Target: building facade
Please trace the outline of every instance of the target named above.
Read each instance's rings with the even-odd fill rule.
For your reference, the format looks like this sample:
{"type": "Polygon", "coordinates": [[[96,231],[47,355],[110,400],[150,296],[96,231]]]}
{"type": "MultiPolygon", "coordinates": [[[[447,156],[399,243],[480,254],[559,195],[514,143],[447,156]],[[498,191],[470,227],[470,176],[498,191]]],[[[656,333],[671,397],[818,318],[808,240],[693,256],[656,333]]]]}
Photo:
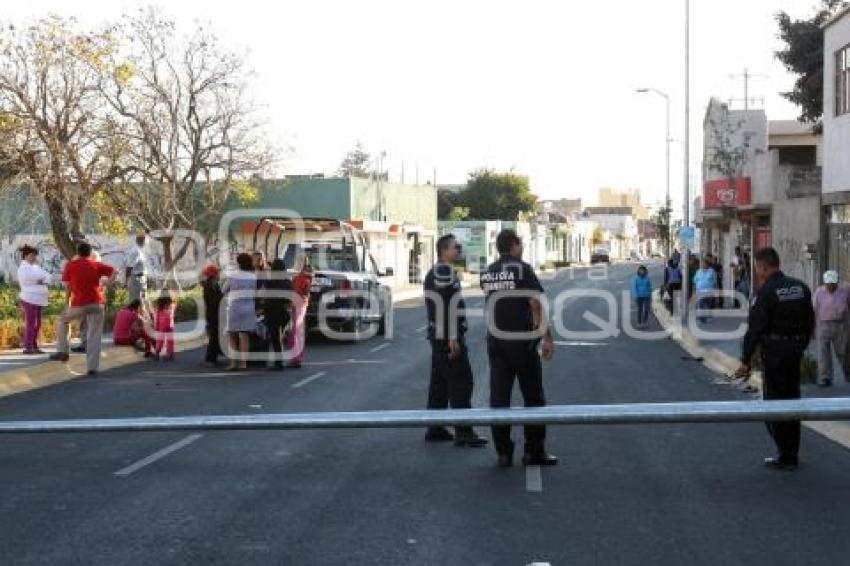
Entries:
{"type": "Polygon", "coordinates": [[[377,179],[295,177],[263,182],[260,188],[260,201],[253,207],[263,209],[288,209],[304,217],[323,217],[347,221],[363,231],[371,251],[381,269],[392,268],[394,284],[419,283],[434,261],[434,247],[437,230],[437,193],[433,185],[411,185],[392,183],[377,179]]]}
{"type": "Polygon", "coordinates": [[[850,158],[850,71],[850,9],[842,11],[824,26],[823,99],[823,167],[822,192],[825,248],[822,254],[822,259],[825,265],[840,272],[844,281],[850,280],[850,158]]]}

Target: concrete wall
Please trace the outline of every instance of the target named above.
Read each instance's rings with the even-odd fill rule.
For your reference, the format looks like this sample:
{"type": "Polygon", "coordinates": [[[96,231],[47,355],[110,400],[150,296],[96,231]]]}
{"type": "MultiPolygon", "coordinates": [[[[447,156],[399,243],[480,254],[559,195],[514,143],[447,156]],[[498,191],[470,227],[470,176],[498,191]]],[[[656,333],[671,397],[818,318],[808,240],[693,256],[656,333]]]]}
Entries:
{"type": "Polygon", "coordinates": [[[823,190],[824,194],[850,190],[850,131],[850,113],[835,117],[835,73],[836,67],[835,52],[850,43],[850,14],[845,17],[826,28],[824,35],[824,64],[823,143],[824,161],[823,176],[823,190]]]}
{"type": "Polygon", "coordinates": [[[783,271],[791,276],[799,278],[811,285],[817,279],[816,275],[818,268],[813,261],[809,260],[805,252],[805,244],[817,244],[820,236],[820,200],[818,196],[776,201],[773,206],[772,216],[773,238],[774,245],[780,256],[783,271]]]}
{"type": "Polygon", "coordinates": [[[387,221],[393,223],[404,223],[420,226],[427,230],[436,232],[437,226],[437,190],[431,185],[415,185],[381,182],[380,189],[373,179],[351,179],[351,218],[369,220],[383,220],[378,216],[385,216],[387,221]],[[379,191],[383,198],[383,212],[379,207],[379,191]]]}
{"type": "Polygon", "coordinates": [[[773,175],[775,183],[774,200],[772,208],[772,225],[774,246],[780,255],[783,270],[788,274],[801,279],[811,285],[818,281],[817,272],[821,270],[817,263],[806,256],[806,245],[818,245],[821,234],[820,220],[821,216],[820,175],[820,167],[777,166],[773,175]]]}

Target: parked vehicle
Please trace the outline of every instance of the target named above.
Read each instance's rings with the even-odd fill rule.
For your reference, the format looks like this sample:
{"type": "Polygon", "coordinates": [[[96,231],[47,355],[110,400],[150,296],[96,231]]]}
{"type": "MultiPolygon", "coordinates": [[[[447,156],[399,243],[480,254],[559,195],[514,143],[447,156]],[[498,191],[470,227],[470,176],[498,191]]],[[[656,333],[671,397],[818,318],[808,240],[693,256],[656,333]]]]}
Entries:
{"type": "Polygon", "coordinates": [[[598,248],[591,254],[591,264],[595,264],[602,263],[610,264],[611,263],[609,250],[605,248],[598,248]]]}
{"type": "Polygon", "coordinates": [[[379,270],[377,264],[369,251],[362,233],[354,227],[342,221],[330,219],[303,219],[309,229],[304,231],[305,240],[286,242],[282,250],[277,251],[287,270],[292,270],[299,252],[307,256],[313,269],[313,281],[306,318],[308,332],[320,327],[320,310],[324,309],[323,321],[333,330],[354,333],[364,330],[370,325],[378,325],[377,332],[383,335],[391,323],[392,309],[392,289],[380,278],[393,276],[393,269],[379,270]]]}

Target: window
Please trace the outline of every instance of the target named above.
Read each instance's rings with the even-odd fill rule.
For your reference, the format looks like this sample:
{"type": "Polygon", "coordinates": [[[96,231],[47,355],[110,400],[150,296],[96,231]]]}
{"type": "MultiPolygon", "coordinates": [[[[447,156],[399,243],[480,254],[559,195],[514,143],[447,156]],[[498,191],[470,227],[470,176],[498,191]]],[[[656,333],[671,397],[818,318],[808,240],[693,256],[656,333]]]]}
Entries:
{"type": "Polygon", "coordinates": [[[850,44],[836,52],[835,96],[835,115],[837,116],[850,113],[850,44]]]}

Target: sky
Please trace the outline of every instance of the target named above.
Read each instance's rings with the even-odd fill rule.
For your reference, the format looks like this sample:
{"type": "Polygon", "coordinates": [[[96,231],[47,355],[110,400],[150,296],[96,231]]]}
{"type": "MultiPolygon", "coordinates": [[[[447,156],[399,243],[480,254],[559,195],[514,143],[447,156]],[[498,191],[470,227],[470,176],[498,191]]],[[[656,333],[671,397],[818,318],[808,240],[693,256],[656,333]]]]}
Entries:
{"type": "MultiPolygon", "coordinates": [[[[208,24],[234,49],[247,51],[247,64],[255,73],[250,93],[262,108],[271,138],[281,149],[281,174],[333,173],[346,152],[359,140],[374,154],[386,151],[384,166],[392,180],[421,181],[436,179],[438,184],[463,183],[474,168],[489,167],[530,175],[532,190],[542,198],[580,197],[594,205],[599,187],[640,187],[644,202],[662,202],[665,194],[665,159],[664,102],[661,97],[634,92],[639,87],[652,87],[670,94],[672,138],[671,191],[674,209],[680,210],[684,186],[684,0],[535,1],[467,0],[394,0],[254,1],[186,0],[158,5],[188,29],[198,20],[208,24]]],[[[794,119],[799,111],[779,95],[794,83],[772,54],[779,46],[773,14],[782,9],[799,18],[812,14],[816,0],[691,0],[691,191],[699,186],[703,113],[711,95],[725,100],[743,95],[743,79],[732,77],[747,68],[756,76],[751,80],[750,95],[762,98],[769,119],[794,119]]],[[[148,3],[119,0],[30,0],[5,4],[2,18],[23,21],[51,13],[76,16],[82,23],[96,25],[148,3]]]]}

